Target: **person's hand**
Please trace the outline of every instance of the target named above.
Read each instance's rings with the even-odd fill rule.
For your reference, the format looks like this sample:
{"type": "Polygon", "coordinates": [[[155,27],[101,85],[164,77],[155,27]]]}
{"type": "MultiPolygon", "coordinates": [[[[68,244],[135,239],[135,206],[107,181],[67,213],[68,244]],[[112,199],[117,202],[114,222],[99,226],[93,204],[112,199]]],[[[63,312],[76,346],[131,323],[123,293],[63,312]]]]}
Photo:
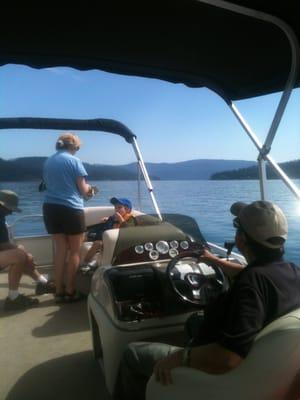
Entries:
{"type": "Polygon", "coordinates": [[[100,191],[97,186],[91,186],[91,188],[92,196],[96,195],[100,191]]]}
{"type": "Polygon", "coordinates": [[[108,217],[103,217],[100,221],[100,223],[103,223],[107,221],[108,219],[108,217]]]}
{"type": "Polygon", "coordinates": [[[172,381],[171,370],[182,365],[182,350],[179,350],[158,361],[155,365],[153,370],[156,380],[160,382],[161,384],[165,385],[172,384],[172,381]]]}
{"type": "Polygon", "coordinates": [[[199,261],[202,262],[209,264],[213,263],[219,260],[218,257],[211,253],[209,250],[205,249],[204,250],[202,254],[199,258],[199,261]]]}
{"type": "Polygon", "coordinates": [[[95,186],[90,185],[89,189],[84,198],[86,199],[84,200],[88,200],[90,199],[94,196],[99,192],[99,189],[95,186]]]}
{"type": "Polygon", "coordinates": [[[115,212],[114,216],[114,220],[117,222],[121,223],[125,221],[124,220],[120,213],[116,212],[115,212]]]}

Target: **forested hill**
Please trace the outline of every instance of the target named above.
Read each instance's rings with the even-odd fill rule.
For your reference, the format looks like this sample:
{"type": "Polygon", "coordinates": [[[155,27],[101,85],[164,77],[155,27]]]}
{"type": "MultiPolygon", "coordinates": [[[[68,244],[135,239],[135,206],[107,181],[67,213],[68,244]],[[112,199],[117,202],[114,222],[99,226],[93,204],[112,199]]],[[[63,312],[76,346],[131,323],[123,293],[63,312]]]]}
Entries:
{"type": "MultiPolygon", "coordinates": [[[[216,173],[211,176],[211,180],[250,180],[259,178],[258,169],[257,165],[250,167],[224,171],[216,173]]],[[[300,159],[296,160],[282,163],[279,164],[281,168],[285,171],[288,176],[293,179],[300,179],[300,159]]],[[[274,171],[267,164],[267,177],[270,179],[278,179],[278,177],[274,171]]]]}
{"type": "MultiPolygon", "coordinates": [[[[22,158],[18,158],[13,160],[7,160],[0,159],[0,181],[20,181],[41,180],[43,167],[46,157],[26,157],[22,158]]],[[[98,165],[83,163],[86,169],[90,180],[135,180],[137,176],[136,172],[128,170],[119,166],[98,165]]]]}
{"type": "MultiPolygon", "coordinates": [[[[193,160],[175,163],[145,163],[151,179],[156,180],[208,180],[214,173],[226,170],[247,167],[255,164],[255,161],[231,160],[193,160]]],[[[9,181],[18,181],[41,180],[43,165],[46,159],[45,157],[25,157],[12,160],[6,160],[0,159],[0,182],[9,181]]],[[[84,163],[86,169],[90,180],[135,180],[137,177],[137,163],[116,166],[95,164],[84,163]]]]}

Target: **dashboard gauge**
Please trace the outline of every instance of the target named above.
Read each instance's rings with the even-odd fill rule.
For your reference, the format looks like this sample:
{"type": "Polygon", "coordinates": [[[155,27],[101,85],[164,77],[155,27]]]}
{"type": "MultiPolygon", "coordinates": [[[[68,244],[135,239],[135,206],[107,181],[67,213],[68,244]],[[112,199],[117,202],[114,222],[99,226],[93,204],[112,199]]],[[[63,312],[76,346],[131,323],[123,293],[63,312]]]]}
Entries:
{"type": "Polygon", "coordinates": [[[157,250],[151,250],[149,253],[149,257],[153,260],[157,260],[159,258],[159,254],[157,250]]]}
{"type": "Polygon", "coordinates": [[[160,241],[156,243],[156,247],[155,245],[157,251],[162,254],[167,254],[169,251],[169,244],[165,241],[160,241]]]}
{"type": "Polygon", "coordinates": [[[174,249],[177,249],[179,245],[178,241],[176,240],[172,240],[170,243],[170,247],[174,249]]]}
{"type": "Polygon", "coordinates": [[[136,245],[135,248],[135,252],[138,254],[142,254],[144,252],[144,248],[143,245],[136,245]]]}
{"type": "Polygon", "coordinates": [[[169,254],[171,258],[172,258],[176,257],[179,253],[177,249],[173,248],[172,247],[169,251],[169,254]]]}
{"type": "Polygon", "coordinates": [[[180,246],[183,250],[187,250],[189,248],[189,244],[188,241],[182,241],[180,242],[180,246]]]}
{"type": "Polygon", "coordinates": [[[153,243],[149,242],[145,243],[144,247],[146,251],[150,251],[154,249],[153,243]]]}

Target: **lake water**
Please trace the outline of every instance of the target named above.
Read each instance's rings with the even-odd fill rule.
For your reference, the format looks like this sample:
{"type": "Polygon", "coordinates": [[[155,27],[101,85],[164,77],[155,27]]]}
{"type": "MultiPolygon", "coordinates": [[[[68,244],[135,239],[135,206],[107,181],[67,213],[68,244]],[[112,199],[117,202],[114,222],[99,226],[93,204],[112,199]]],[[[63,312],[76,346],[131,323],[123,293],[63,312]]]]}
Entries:
{"type": "MultiPolygon", "coordinates": [[[[155,181],[153,184],[156,197],[161,212],[180,213],[190,215],[196,219],[206,240],[221,245],[227,240],[234,238],[234,230],[232,224],[232,217],[229,211],[231,204],[235,201],[243,201],[247,202],[259,199],[259,181],[155,181]]],[[[289,192],[281,181],[274,180],[268,182],[268,200],[275,202],[281,207],[287,216],[289,224],[289,236],[286,248],[286,257],[300,264],[300,202],[289,192]]],[[[10,223],[25,215],[40,214],[42,210],[43,194],[38,192],[38,182],[12,182],[0,184],[0,189],[10,189],[15,191],[19,194],[22,213],[9,216],[8,221],[10,223]]],[[[137,183],[132,181],[116,181],[112,182],[98,181],[89,182],[98,186],[100,190],[96,197],[87,202],[86,206],[99,205],[108,205],[110,197],[127,197],[131,199],[135,208],[139,209],[137,183]]],[[[41,218],[27,218],[18,223],[15,228],[16,235],[32,235],[45,232],[41,218]]],[[[143,182],[141,182],[141,211],[154,213],[150,198],[143,182]]],[[[296,185],[300,187],[300,180],[295,180],[296,185]]]]}

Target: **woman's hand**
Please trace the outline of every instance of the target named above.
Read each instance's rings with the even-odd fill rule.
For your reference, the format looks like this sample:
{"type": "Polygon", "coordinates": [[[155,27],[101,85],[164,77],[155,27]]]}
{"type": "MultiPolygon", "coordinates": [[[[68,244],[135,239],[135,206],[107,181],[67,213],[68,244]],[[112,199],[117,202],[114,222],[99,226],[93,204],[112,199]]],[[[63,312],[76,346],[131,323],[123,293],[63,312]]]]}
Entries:
{"type": "Polygon", "coordinates": [[[89,200],[91,198],[97,193],[99,192],[99,189],[95,186],[90,185],[86,182],[85,177],[77,177],[77,186],[79,191],[85,200],[89,200]]]}

